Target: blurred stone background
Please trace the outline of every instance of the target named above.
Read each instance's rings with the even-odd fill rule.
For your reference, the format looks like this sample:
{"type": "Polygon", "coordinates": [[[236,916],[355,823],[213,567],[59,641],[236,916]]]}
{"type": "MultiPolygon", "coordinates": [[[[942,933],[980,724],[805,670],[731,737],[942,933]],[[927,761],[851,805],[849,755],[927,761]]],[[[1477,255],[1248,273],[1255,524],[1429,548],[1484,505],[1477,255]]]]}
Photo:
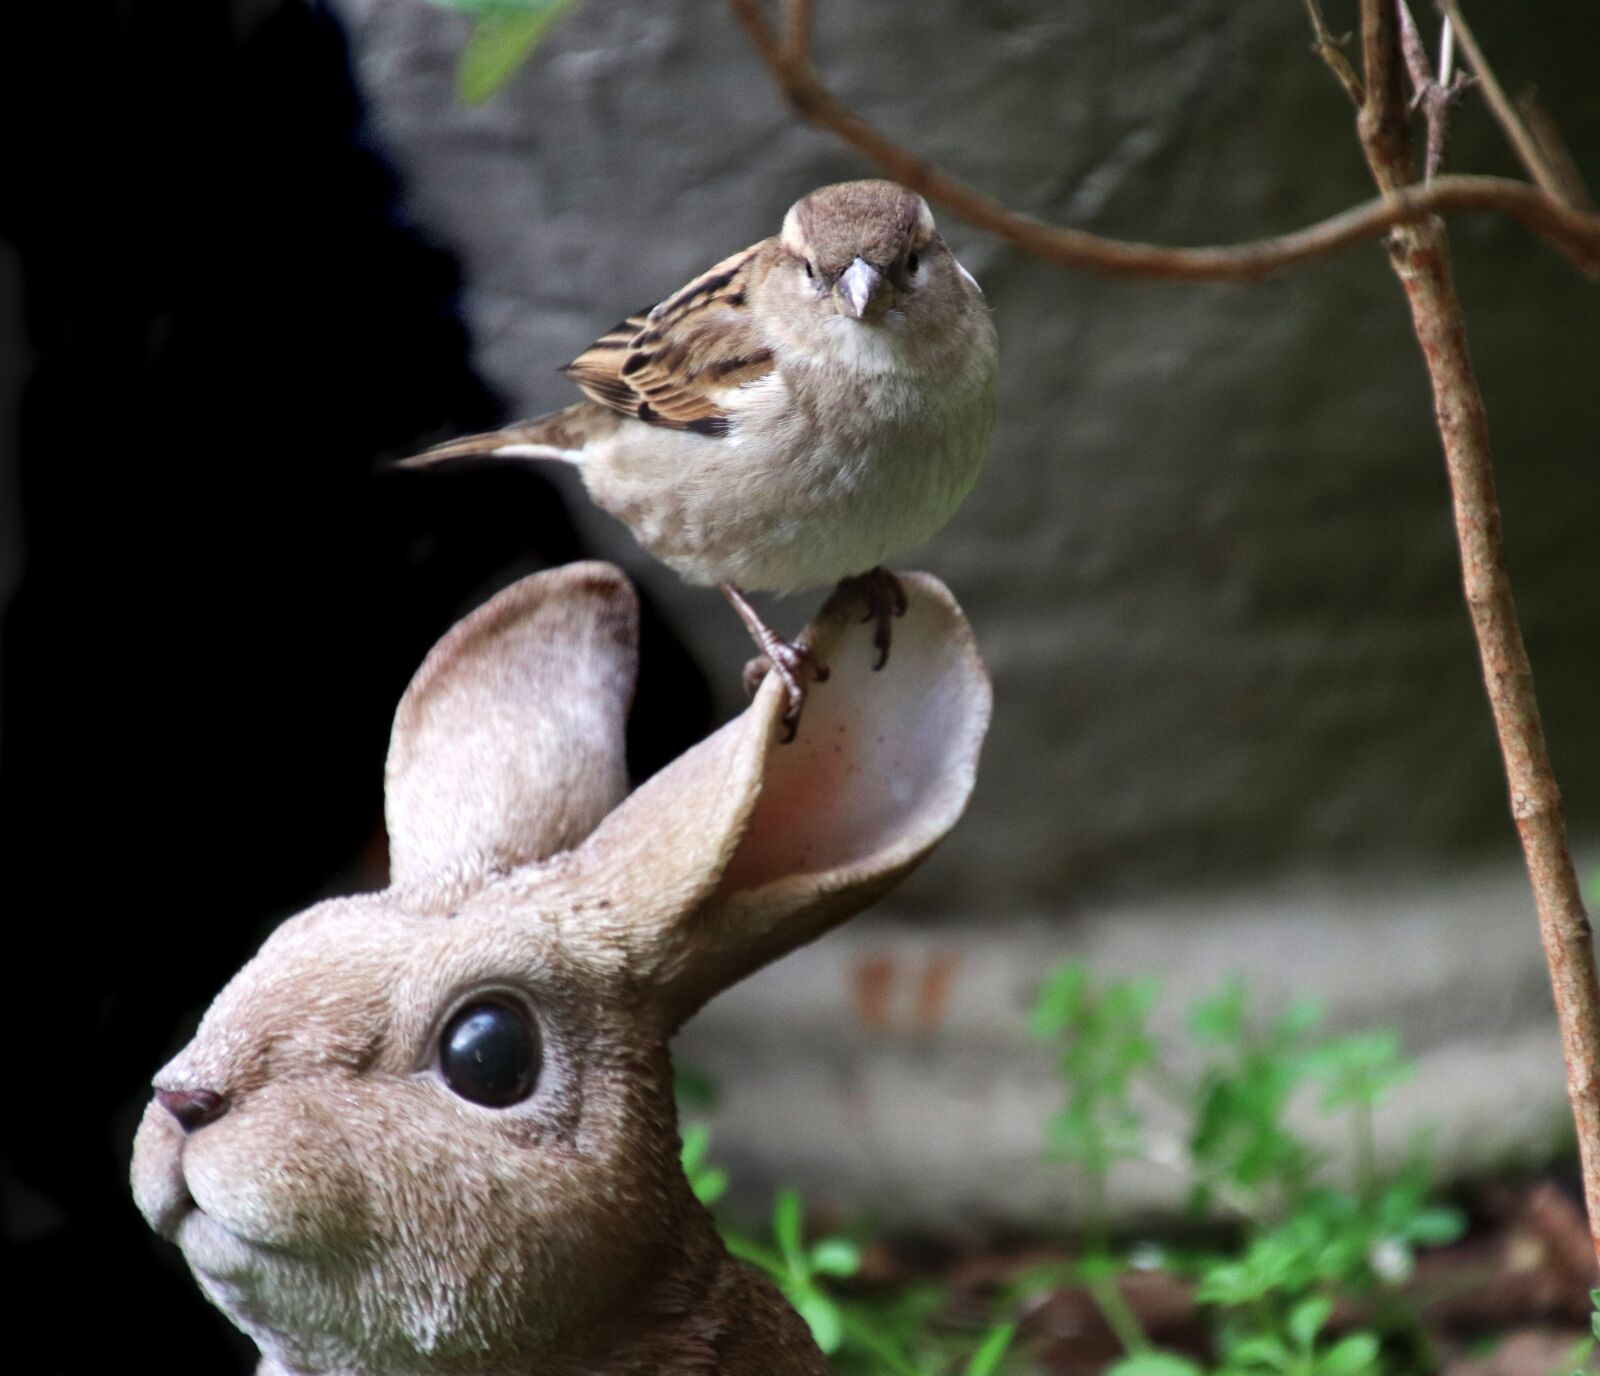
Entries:
{"type": "MultiPolygon", "coordinates": [[[[719,0],[586,0],[488,106],[463,107],[452,76],[469,20],[414,0],[86,0],[0,8],[0,132],[11,195],[0,199],[0,904],[0,1033],[25,1088],[0,1132],[0,1238],[22,1367],[45,1376],[125,1364],[131,1333],[174,1333],[186,1370],[253,1370],[253,1354],[131,1208],[127,1153],[153,1074],[268,930],[317,897],[383,883],[381,764],[393,704],[426,649],[462,612],[523,571],[600,551],[622,561],[645,588],[647,621],[629,758],[642,777],[736,707],[746,639],[717,595],[680,587],[566,486],[523,468],[416,481],[383,477],[382,458],[570,399],[556,368],[617,319],[772,228],[797,194],[868,169],[785,111],[719,0]]],[[[1240,971],[1265,1009],[1313,995],[1338,1028],[1396,1027],[1421,1070],[1377,1126],[1391,1149],[1424,1122],[1453,1171],[1547,1161],[1565,1133],[1558,1040],[1456,572],[1437,437],[1400,295],[1376,246],[1248,289],[1102,281],[1024,260],[945,216],[945,233],[990,293],[1005,357],[990,469],[949,529],[906,561],[940,573],[965,603],[995,675],[998,708],[973,806],[951,840],[887,904],[720,999],[684,1033],[681,1056],[720,1084],[712,1150],[751,1209],[791,1182],[816,1206],[939,1232],[960,1221],[1071,1229],[1073,1175],[1041,1163],[1044,1124],[1062,1089],[1024,1020],[1042,975],[1063,957],[1167,982],[1158,1030],[1177,1052],[1184,1005],[1240,971]]],[[[1306,223],[1369,195],[1343,96],[1308,51],[1301,7],[1286,0],[1092,5],[1083,0],[822,0],[817,50],[842,95],[895,134],[1023,211],[1171,244],[1234,240],[1306,223]]],[[[1600,871],[1595,392],[1600,295],[1512,225],[1455,220],[1458,275],[1492,421],[1512,573],[1583,870],[1600,871]]],[[[1593,6],[1474,4],[1471,15],[1512,91],[1535,79],[1594,185],[1600,185],[1600,105],[1593,6]]],[[[1457,167],[1514,172],[1497,133],[1470,99],[1457,120],[1457,167]]],[[[1171,1176],[1122,1170],[1113,1179],[1125,1211],[1172,1202],[1171,1176]]],[[[773,609],[798,628],[819,596],[773,609]]]]}
{"type": "MultiPolygon", "coordinates": [[[[938,572],[964,602],[996,679],[997,713],[971,812],[940,852],[880,910],[732,992],[685,1032],[681,1052],[722,1084],[716,1150],[755,1200],[777,1179],[893,1219],[1070,1217],[1070,1181],[1039,1164],[1042,1122],[1058,1101],[1045,1052],[1025,1040],[1024,1013],[1041,973],[1062,956],[1166,977],[1172,1030],[1186,1002],[1241,969],[1268,1008],[1296,994],[1325,998],[1335,1026],[1398,1026],[1423,1074],[1380,1127],[1396,1149],[1426,1119],[1452,1168],[1549,1153],[1562,1134],[1562,1071],[1538,942],[1459,586],[1444,474],[1423,370],[1399,292],[1376,245],[1253,287],[1104,281],[1032,261],[944,215],[946,237],[989,294],[1003,345],[1001,408],[987,473],[959,518],[906,563],[938,572]]],[[[556,370],[609,324],[775,226],[806,189],[871,170],[784,108],[725,7],[709,0],[586,4],[557,26],[507,88],[476,109],[457,100],[452,73],[470,21],[416,0],[339,0],[378,137],[403,174],[415,220],[460,257],[478,368],[521,415],[553,409],[573,396],[556,370]]],[[[1277,0],[1202,3],[931,0],[915,7],[864,0],[817,6],[817,59],[839,95],[889,132],[1022,211],[1112,234],[1170,243],[1224,242],[1297,227],[1371,195],[1343,95],[1310,52],[1302,7],[1277,0]]],[[[1600,485],[1593,389],[1600,363],[1600,294],[1510,223],[1478,218],[1453,223],[1458,274],[1497,449],[1509,558],[1569,819],[1592,873],[1600,781],[1600,485]]],[[[1475,6],[1480,35],[1512,90],[1535,81],[1592,181],[1600,183],[1600,92],[1586,58],[1600,32],[1591,8],[1569,3],[1522,23],[1514,6],[1475,6]]],[[[731,713],[747,641],[723,604],[644,560],[569,478],[563,488],[580,529],[652,591],[731,713]]],[[[1456,123],[1455,167],[1514,173],[1498,133],[1471,99],[1456,123]]],[[[1171,1181],[1124,1178],[1126,1206],[1170,1199],[1171,1181]]],[[[779,625],[799,626],[811,603],[779,607],[779,625]]]]}

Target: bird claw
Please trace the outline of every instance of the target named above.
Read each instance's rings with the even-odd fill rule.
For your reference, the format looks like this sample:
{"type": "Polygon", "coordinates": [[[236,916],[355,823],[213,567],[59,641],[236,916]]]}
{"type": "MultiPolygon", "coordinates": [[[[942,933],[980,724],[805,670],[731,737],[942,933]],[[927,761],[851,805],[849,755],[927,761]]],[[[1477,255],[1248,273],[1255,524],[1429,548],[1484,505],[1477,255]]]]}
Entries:
{"type": "Polygon", "coordinates": [[[863,574],[841,580],[841,585],[861,596],[867,605],[862,622],[876,621],[873,640],[877,653],[874,671],[880,670],[886,665],[890,647],[892,619],[905,615],[909,605],[908,597],[899,579],[886,567],[878,566],[863,574]]]}
{"type": "Polygon", "coordinates": [[[747,662],[743,671],[743,682],[747,694],[753,696],[768,673],[776,673],[784,685],[787,703],[781,719],[785,728],[783,743],[794,740],[805,699],[807,681],[825,682],[831,673],[810,648],[804,645],[776,639],[767,652],[747,662]]]}
{"type": "Polygon", "coordinates": [[[786,743],[794,740],[806,693],[806,679],[822,682],[828,678],[829,670],[808,646],[786,641],[767,626],[742,592],[732,583],[721,583],[719,587],[742,620],[751,636],[763,653],[744,667],[743,680],[747,693],[752,695],[767,673],[776,673],[784,684],[787,702],[782,719],[787,731],[782,740],[786,743]]]}

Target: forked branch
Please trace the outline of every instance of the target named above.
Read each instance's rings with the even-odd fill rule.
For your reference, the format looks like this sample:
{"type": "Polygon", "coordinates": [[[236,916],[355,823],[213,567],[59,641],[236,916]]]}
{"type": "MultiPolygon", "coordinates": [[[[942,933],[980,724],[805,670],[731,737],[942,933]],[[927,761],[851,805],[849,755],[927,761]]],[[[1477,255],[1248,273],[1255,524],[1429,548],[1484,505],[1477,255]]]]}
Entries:
{"type": "Polygon", "coordinates": [[[1548,153],[1503,89],[1456,0],[1437,0],[1438,6],[1459,40],[1467,61],[1482,88],[1486,103],[1530,177],[1549,197],[1562,203],[1588,209],[1588,198],[1574,169],[1561,167],[1548,153]]]}
{"type": "MultiPolygon", "coordinates": [[[[1462,312],[1454,289],[1444,224],[1433,217],[1396,228],[1386,241],[1390,262],[1406,294],[1431,383],[1450,484],[1464,588],[1510,793],[1510,801],[1533,890],[1564,1048],[1568,1087],[1582,1163],[1591,1239],[1600,1258],[1600,984],[1596,975],[1592,936],[1569,848],[1560,794],[1547,751],[1533,681],[1505,565],[1484,405],[1471,362],[1462,312]]],[[[1402,48],[1396,0],[1361,0],[1365,95],[1357,117],[1358,136],[1378,188],[1391,188],[1411,176],[1409,130],[1400,78],[1402,48]]],[[[1478,75],[1488,71],[1479,54],[1478,75]]]]}
{"type": "MultiPolygon", "coordinates": [[[[1415,32],[1409,66],[1402,38],[1402,0],[1360,0],[1362,71],[1358,74],[1323,20],[1317,0],[1305,0],[1317,50],[1357,106],[1357,132],[1380,198],[1292,234],[1223,247],[1175,248],[1121,241],[1034,220],[973,189],[895,142],[839,102],[820,79],[811,61],[808,0],[784,0],[782,41],[763,16],[761,0],[728,0],[766,66],[791,105],[808,121],[830,130],[896,180],[1035,256],[1070,267],[1129,277],[1248,281],[1303,264],[1387,232],[1387,256],[1405,292],[1428,372],[1450,481],[1464,587],[1510,793],[1510,802],[1532,884],[1563,1042],[1570,1099],[1578,1134],[1592,1240],[1600,1257],[1600,998],[1590,925],[1584,910],[1504,560],[1484,407],[1472,366],[1440,211],[1491,210],[1510,215],[1552,243],[1587,274],[1600,270],[1600,218],[1550,164],[1556,136],[1533,137],[1508,104],[1455,0],[1438,0],[1497,116],[1537,185],[1488,177],[1437,176],[1418,184],[1411,153],[1407,81],[1425,88],[1415,32]]],[[[1451,80],[1446,60],[1435,83],[1446,92],[1427,113],[1434,134],[1430,173],[1441,156],[1451,80]]]]}
{"type": "Polygon", "coordinates": [[[1551,243],[1587,275],[1600,276],[1600,216],[1568,207],[1528,183],[1497,177],[1445,176],[1424,184],[1401,184],[1378,198],[1291,233],[1225,246],[1173,247],[1126,241],[1049,223],[1018,212],[974,188],[900,144],[836,100],[811,63],[807,0],[784,0],[782,38],[767,20],[760,0],[728,0],[779,89],[803,118],[834,133],[892,177],[973,225],[990,232],[1034,256],[1065,266],[1113,276],[1194,281],[1253,281],[1317,260],[1378,236],[1398,224],[1412,223],[1439,212],[1486,211],[1509,215],[1551,243]]]}

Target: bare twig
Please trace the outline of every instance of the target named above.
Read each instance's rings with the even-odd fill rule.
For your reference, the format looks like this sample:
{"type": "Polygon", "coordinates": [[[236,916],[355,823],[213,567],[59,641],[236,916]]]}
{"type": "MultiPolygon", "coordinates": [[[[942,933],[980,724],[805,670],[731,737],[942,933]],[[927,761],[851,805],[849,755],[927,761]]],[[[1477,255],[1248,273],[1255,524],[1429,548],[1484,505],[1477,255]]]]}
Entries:
{"type": "Polygon", "coordinates": [[[1398,37],[1398,0],[1360,0],[1360,36],[1365,97],[1357,117],[1363,147],[1381,190],[1390,191],[1411,181],[1409,128],[1402,91],[1403,58],[1398,37]],[[1374,165],[1374,154],[1382,166],[1374,165]]]}
{"type": "Polygon", "coordinates": [[[1424,165],[1424,181],[1432,181],[1441,173],[1447,153],[1450,115],[1471,80],[1464,75],[1454,72],[1454,29],[1448,16],[1442,22],[1438,76],[1431,69],[1421,36],[1408,5],[1402,0],[1398,9],[1402,48],[1413,91],[1412,106],[1423,109],[1427,131],[1424,165]]]}
{"type": "Polygon", "coordinates": [[[1482,87],[1485,99],[1531,179],[1547,194],[1564,204],[1571,204],[1561,178],[1551,167],[1544,151],[1531,133],[1506,95],[1460,11],[1458,0],[1435,0],[1441,10],[1453,25],[1467,61],[1482,87]]]}
{"type": "Polygon", "coordinates": [[[803,62],[807,60],[810,48],[810,0],[788,0],[784,8],[785,28],[783,51],[786,60],[793,62],[803,62]]]}
{"type": "MultiPolygon", "coordinates": [[[[1442,220],[1427,218],[1395,227],[1387,241],[1390,262],[1406,293],[1431,383],[1450,481],[1465,592],[1509,787],[1512,810],[1528,867],[1563,1040],[1570,1100],[1577,1128],[1592,1241],[1600,1257],[1600,982],[1596,976],[1592,938],[1568,844],[1558,787],[1551,767],[1504,559],[1484,407],[1470,358],[1463,318],[1451,276],[1447,238],[1442,220]]],[[[1410,178],[1411,161],[1404,100],[1398,81],[1401,44],[1395,0],[1361,0],[1366,100],[1356,120],[1362,147],[1378,188],[1389,192],[1410,178]]]]}
{"type": "Polygon", "coordinates": [[[1399,183],[1390,193],[1292,233],[1226,246],[1178,248],[1119,240],[1029,217],[980,192],[895,142],[837,101],[822,83],[805,48],[790,50],[797,33],[796,12],[804,7],[788,0],[784,42],[762,16],[760,0],[728,0],[781,91],[804,118],[834,133],[890,176],[971,223],[1044,260],[1107,275],[1178,280],[1252,281],[1328,256],[1393,228],[1438,213],[1475,210],[1507,214],[1553,244],[1587,275],[1600,275],[1600,216],[1574,210],[1520,181],[1486,177],[1441,177],[1426,185],[1399,183]]]}
{"type": "MultiPolygon", "coordinates": [[[[1386,251],[1405,292],[1430,379],[1449,477],[1464,587],[1509,788],[1511,807],[1529,872],[1561,1030],[1584,1176],[1591,1238],[1600,1257],[1600,995],[1591,934],[1566,838],[1565,825],[1504,560],[1485,415],[1453,283],[1441,210],[1492,209],[1514,215],[1592,273],[1600,263],[1600,218],[1571,208],[1556,186],[1546,161],[1524,136],[1518,147],[1538,187],[1493,178],[1441,177],[1419,186],[1413,180],[1400,0],[1360,0],[1363,71],[1358,77],[1323,21],[1317,0],[1306,0],[1318,52],[1358,104],[1357,133],[1381,198],[1293,234],[1228,247],[1185,249],[1124,242],[1039,222],[985,196],[905,149],[835,100],[810,63],[806,0],[784,0],[785,38],[782,43],[763,17],[759,0],[728,0],[774,80],[801,116],[841,137],[889,175],[1036,256],[1069,266],[1122,275],[1195,280],[1249,280],[1318,258],[1387,230],[1386,251]]],[[[1505,101],[1453,0],[1439,0],[1492,103],[1505,101]]],[[[1412,61],[1413,75],[1445,89],[1453,88],[1448,51],[1442,51],[1438,81],[1412,61]]],[[[1515,143],[1527,133],[1513,112],[1500,118],[1515,143]]]]}
{"type": "Polygon", "coordinates": [[[1364,96],[1361,80],[1350,63],[1345,51],[1349,41],[1349,34],[1337,38],[1329,31],[1318,0],[1304,0],[1313,30],[1313,49],[1335,74],[1356,106],[1362,103],[1364,96]]]}
{"type": "Polygon", "coordinates": [[[1421,36],[1408,4],[1401,0],[1399,7],[1399,17],[1403,56],[1411,79],[1415,100],[1432,82],[1432,71],[1421,36]]]}
{"type": "Polygon", "coordinates": [[[1581,172],[1556,124],[1533,90],[1529,88],[1517,97],[1516,108],[1526,127],[1540,149],[1548,169],[1557,179],[1563,188],[1563,200],[1575,209],[1592,212],[1595,205],[1581,172]]]}

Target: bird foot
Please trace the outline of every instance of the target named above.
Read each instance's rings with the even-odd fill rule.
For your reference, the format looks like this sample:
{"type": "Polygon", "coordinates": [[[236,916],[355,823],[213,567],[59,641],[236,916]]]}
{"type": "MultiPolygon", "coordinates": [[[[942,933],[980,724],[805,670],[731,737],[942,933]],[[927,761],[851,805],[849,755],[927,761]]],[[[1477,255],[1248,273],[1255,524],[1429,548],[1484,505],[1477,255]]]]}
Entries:
{"type": "Polygon", "coordinates": [[[823,682],[828,679],[830,671],[807,646],[776,639],[766,652],[748,662],[744,667],[743,680],[747,694],[753,696],[768,673],[776,673],[784,685],[787,703],[782,719],[785,728],[784,743],[794,740],[804,702],[808,681],[823,682]]]}
{"type": "Polygon", "coordinates": [[[745,665],[743,681],[747,693],[752,695],[768,673],[775,673],[785,686],[786,704],[782,719],[785,730],[783,742],[794,740],[805,699],[808,681],[823,682],[829,677],[829,670],[808,646],[784,640],[768,627],[741,592],[731,584],[722,584],[721,589],[735,609],[762,653],[745,665]]]}
{"type": "Polygon", "coordinates": [[[906,592],[896,575],[883,566],[877,566],[863,574],[841,580],[840,586],[860,595],[868,606],[862,622],[876,621],[873,642],[878,654],[873,670],[881,670],[887,662],[891,639],[892,620],[905,614],[909,605],[906,592]]]}

